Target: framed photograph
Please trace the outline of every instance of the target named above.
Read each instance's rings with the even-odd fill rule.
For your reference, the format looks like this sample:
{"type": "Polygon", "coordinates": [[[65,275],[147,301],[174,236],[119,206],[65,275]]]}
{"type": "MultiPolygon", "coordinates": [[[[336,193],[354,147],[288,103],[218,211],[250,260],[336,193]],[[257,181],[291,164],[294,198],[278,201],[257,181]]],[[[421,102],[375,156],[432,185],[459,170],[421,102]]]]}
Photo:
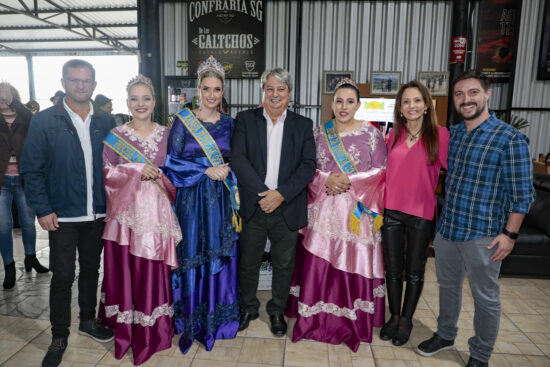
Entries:
{"type": "Polygon", "coordinates": [[[397,95],[397,93],[401,83],[401,72],[395,71],[388,72],[384,71],[371,71],[370,95],[397,95]]]}
{"type": "Polygon", "coordinates": [[[354,75],[353,71],[324,71],[323,76],[323,94],[333,94],[335,89],[336,84],[338,83],[340,79],[345,78],[349,78],[353,80],[354,79],[354,75]]]}
{"type": "Polygon", "coordinates": [[[428,89],[433,96],[448,96],[449,80],[449,72],[419,72],[418,76],[418,80],[428,89]]]}
{"type": "Polygon", "coordinates": [[[546,0],[545,4],[542,30],[541,43],[540,54],[537,69],[537,80],[550,80],[550,0],[546,0]]]}

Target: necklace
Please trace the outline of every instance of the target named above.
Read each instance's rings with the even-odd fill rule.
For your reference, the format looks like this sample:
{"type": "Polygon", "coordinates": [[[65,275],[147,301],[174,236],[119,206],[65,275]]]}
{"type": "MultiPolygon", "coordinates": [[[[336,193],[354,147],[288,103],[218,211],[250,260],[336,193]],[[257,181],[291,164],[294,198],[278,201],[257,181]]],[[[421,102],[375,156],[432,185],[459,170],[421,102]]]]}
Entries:
{"type": "Polygon", "coordinates": [[[417,142],[420,137],[422,129],[420,129],[415,133],[414,134],[407,128],[409,127],[405,127],[407,134],[407,138],[412,142],[417,142]]]}

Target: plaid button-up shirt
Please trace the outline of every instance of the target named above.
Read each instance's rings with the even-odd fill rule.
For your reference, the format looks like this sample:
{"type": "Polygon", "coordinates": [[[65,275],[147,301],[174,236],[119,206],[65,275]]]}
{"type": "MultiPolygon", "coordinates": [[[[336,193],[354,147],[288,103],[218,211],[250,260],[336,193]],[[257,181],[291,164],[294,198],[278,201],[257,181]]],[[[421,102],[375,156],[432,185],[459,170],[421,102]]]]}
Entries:
{"type": "Polygon", "coordinates": [[[437,228],[442,237],[450,241],[460,242],[486,236],[497,236],[505,226],[510,213],[527,213],[535,195],[532,183],[532,168],[527,137],[516,129],[496,118],[493,112],[490,117],[475,129],[467,131],[464,122],[450,128],[450,140],[448,158],[448,173],[446,179],[446,201],[437,228]]]}

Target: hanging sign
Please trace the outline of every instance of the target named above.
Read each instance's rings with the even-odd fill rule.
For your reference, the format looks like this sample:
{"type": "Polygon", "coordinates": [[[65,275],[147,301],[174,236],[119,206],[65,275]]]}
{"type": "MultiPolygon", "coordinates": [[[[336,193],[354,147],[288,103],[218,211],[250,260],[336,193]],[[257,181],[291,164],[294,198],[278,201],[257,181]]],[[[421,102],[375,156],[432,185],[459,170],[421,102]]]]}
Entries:
{"type": "Polygon", "coordinates": [[[200,1],[188,1],[188,54],[190,75],[196,75],[197,68],[200,62],[212,55],[224,65],[226,78],[259,78],[265,67],[265,30],[264,21],[265,17],[263,0],[205,0],[200,1]]]}
{"type": "Polygon", "coordinates": [[[550,80],[550,0],[546,0],[545,5],[543,19],[540,54],[537,71],[537,80],[550,80]]]}
{"type": "Polygon", "coordinates": [[[482,0],[480,6],[478,33],[477,60],[477,68],[490,78],[491,82],[508,82],[515,65],[515,60],[514,53],[516,50],[516,45],[519,28],[521,9],[521,0],[482,0]]]}
{"type": "Polygon", "coordinates": [[[454,36],[451,41],[451,52],[450,63],[452,64],[461,63],[465,63],[467,40],[466,36],[454,36]]]}

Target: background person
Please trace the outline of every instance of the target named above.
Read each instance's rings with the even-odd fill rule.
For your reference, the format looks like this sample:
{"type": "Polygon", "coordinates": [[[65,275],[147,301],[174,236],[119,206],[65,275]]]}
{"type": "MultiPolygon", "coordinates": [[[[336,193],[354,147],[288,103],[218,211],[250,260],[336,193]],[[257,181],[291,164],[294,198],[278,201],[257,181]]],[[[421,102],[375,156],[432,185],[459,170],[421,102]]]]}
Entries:
{"type": "Polygon", "coordinates": [[[433,235],[434,227],[433,220],[436,207],[435,189],[437,185],[441,167],[447,168],[447,158],[449,135],[448,129],[438,125],[432,98],[427,88],[418,81],[412,81],[401,86],[397,94],[394,115],[394,127],[391,131],[388,144],[388,156],[384,202],[384,224],[382,228],[386,271],[386,287],[391,318],[380,331],[380,339],[385,340],[392,340],[393,345],[400,346],[408,341],[413,326],[412,319],[423,288],[425,267],[427,259],[429,243],[433,235]],[[403,277],[404,270],[407,283],[404,300],[402,305],[403,277]]]}
{"type": "Polygon", "coordinates": [[[241,112],[236,115],[235,132],[231,143],[232,149],[231,160],[238,180],[241,203],[240,212],[243,218],[243,230],[241,234],[240,249],[239,277],[241,290],[240,305],[241,310],[239,331],[249,327],[250,320],[257,319],[260,303],[256,295],[259,278],[259,271],[263,256],[267,238],[271,241],[271,254],[273,270],[272,287],[272,298],[265,307],[270,318],[271,330],[273,334],[280,337],[286,335],[287,325],[283,315],[288,297],[294,266],[296,243],[299,229],[307,224],[307,185],[315,173],[315,145],[312,129],[313,124],[310,119],[287,110],[292,90],[292,79],[289,72],[281,68],[275,68],[262,73],[261,84],[264,96],[262,107],[241,112]]]}
{"type": "Polygon", "coordinates": [[[10,289],[15,286],[16,278],[16,270],[13,255],[13,227],[12,202],[16,203],[19,224],[22,231],[22,237],[25,255],[24,265],[27,272],[33,269],[39,273],[44,273],[50,271],[40,264],[36,257],[36,240],[35,217],[34,211],[29,207],[24,193],[20,173],[20,165],[22,152],[32,116],[31,112],[21,103],[18,91],[11,84],[2,82],[0,86],[0,213],[0,251],[4,265],[5,273],[3,284],[3,289],[10,289]]]}
{"type": "Polygon", "coordinates": [[[107,97],[102,94],[97,94],[99,95],[96,95],[94,103],[95,103],[95,106],[108,114],[112,114],[113,108],[112,103],[112,99],[111,99],[107,97]]]}
{"type": "Polygon", "coordinates": [[[233,221],[234,211],[228,184],[235,183],[229,164],[231,135],[233,130],[233,118],[218,111],[224,91],[224,66],[211,56],[198,66],[198,94],[201,100],[200,107],[192,111],[185,109],[176,116],[170,134],[166,167],[166,173],[178,190],[176,210],[183,234],[182,243],[177,247],[178,267],[172,274],[176,334],[181,334],[179,345],[181,352],[186,354],[196,338],[210,352],[216,340],[233,338],[237,335],[239,315],[237,265],[237,236],[233,221]],[[201,147],[203,143],[215,145],[219,165],[213,167],[214,158],[201,147]],[[211,138],[206,140],[193,132],[193,127],[198,128],[211,138]]]}
{"type": "Polygon", "coordinates": [[[51,101],[53,105],[57,105],[61,99],[62,100],[65,96],[65,94],[63,91],[59,90],[55,92],[54,96],[51,97],[50,100],[51,101]]]}
{"type": "MultiPolygon", "coordinates": [[[[363,215],[356,217],[351,214],[363,207],[380,215],[383,211],[383,203],[386,157],[386,150],[382,133],[368,122],[356,120],[354,116],[360,105],[359,92],[354,82],[346,78],[337,83],[331,107],[336,118],[315,129],[314,133],[317,152],[317,172],[308,187],[308,225],[299,231],[302,236],[296,251],[296,263],[286,315],[297,318],[291,341],[296,342],[301,339],[311,339],[332,344],[345,344],[356,353],[361,342],[372,342],[372,326],[381,327],[384,321],[384,279],[381,234],[375,226],[374,215],[361,211],[363,215]]],[[[381,217],[376,221],[381,224],[381,217]]]]}
{"type": "Polygon", "coordinates": [[[36,212],[40,226],[49,233],[50,265],[53,274],[50,286],[50,319],[52,327],[52,342],[42,362],[43,366],[59,366],[67,344],[71,319],[71,289],[75,275],[76,251],[79,255],[78,300],[80,308],[79,334],[90,336],[96,341],[107,342],[113,339],[113,334],[94,320],[97,301],[97,288],[103,242],[102,237],[106,209],[105,194],[102,176],[102,163],[103,139],[114,126],[113,118],[95,111],[90,99],[96,86],[95,71],[92,65],[84,60],[72,59],[63,65],[61,82],[67,95],[55,105],[34,115],[26,140],[21,161],[21,171],[25,184],[25,191],[29,204],[36,212]]]}

